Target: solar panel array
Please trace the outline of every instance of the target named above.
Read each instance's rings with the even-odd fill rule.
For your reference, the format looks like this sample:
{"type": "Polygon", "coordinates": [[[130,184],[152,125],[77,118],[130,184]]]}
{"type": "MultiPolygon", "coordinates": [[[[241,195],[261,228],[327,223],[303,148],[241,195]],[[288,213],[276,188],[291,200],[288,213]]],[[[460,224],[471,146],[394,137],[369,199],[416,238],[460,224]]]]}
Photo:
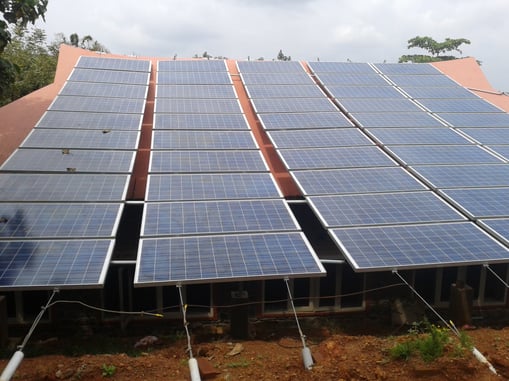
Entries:
{"type": "Polygon", "coordinates": [[[100,287],[104,282],[112,251],[137,147],[148,88],[150,61],[90,57],[81,57],[65,85],[36,126],[22,144],[0,168],[0,288],[16,289],[49,288],[75,288],[100,287]]]}
{"type": "Polygon", "coordinates": [[[244,116],[225,61],[196,60],[192,61],[160,61],[158,65],[155,116],[147,191],[135,280],[137,286],[186,283],[217,282],[232,280],[312,276],[321,275],[324,271],[300,229],[278,189],[244,116]]]}

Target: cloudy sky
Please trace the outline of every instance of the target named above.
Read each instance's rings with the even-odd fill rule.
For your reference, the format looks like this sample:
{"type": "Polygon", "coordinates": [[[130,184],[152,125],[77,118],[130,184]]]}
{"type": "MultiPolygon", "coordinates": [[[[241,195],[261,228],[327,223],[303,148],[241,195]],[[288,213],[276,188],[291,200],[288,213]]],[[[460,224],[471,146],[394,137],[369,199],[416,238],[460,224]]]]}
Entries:
{"type": "Polygon", "coordinates": [[[463,56],[473,56],[482,62],[482,68],[488,79],[497,90],[509,91],[509,21],[509,0],[503,0],[252,0],[49,0],[46,22],[37,25],[45,30],[51,41],[57,33],[90,35],[108,48],[112,53],[172,57],[191,57],[206,51],[213,56],[223,56],[234,59],[275,58],[280,49],[294,60],[306,60],[370,62],[397,62],[400,55],[424,53],[418,49],[407,50],[407,40],[418,35],[431,37],[438,41],[449,38],[468,38],[472,44],[462,46],[463,56]]]}

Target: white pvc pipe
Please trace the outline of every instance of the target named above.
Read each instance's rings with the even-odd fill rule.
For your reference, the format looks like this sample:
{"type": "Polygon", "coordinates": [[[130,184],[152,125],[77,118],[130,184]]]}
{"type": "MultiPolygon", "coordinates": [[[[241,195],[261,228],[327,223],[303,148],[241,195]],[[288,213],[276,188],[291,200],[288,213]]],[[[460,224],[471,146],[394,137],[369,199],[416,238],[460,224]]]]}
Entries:
{"type": "Polygon", "coordinates": [[[476,359],[482,363],[486,364],[492,373],[497,374],[497,372],[495,368],[493,366],[486,358],[477,348],[473,347],[472,352],[476,359]]]}
{"type": "Polygon", "coordinates": [[[196,359],[194,358],[190,358],[188,362],[189,364],[190,373],[191,377],[191,381],[201,381],[198,364],[196,359]]]}
{"type": "Polygon", "coordinates": [[[310,370],[311,370],[314,364],[310,349],[308,347],[304,347],[302,350],[302,355],[305,369],[310,370]]]}
{"type": "Polygon", "coordinates": [[[0,381],[10,381],[20,364],[24,357],[24,353],[19,350],[14,353],[9,362],[3,371],[0,377],[0,381]]]}

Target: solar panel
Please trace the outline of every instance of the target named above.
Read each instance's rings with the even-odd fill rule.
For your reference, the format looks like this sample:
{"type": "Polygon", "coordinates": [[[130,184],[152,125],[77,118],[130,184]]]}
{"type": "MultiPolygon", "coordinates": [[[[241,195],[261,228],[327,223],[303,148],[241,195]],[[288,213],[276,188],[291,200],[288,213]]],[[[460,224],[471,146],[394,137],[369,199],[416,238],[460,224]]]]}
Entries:
{"type": "Polygon", "coordinates": [[[486,164],[484,165],[466,165],[420,166],[412,167],[420,176],[426,179],[434,187],[442,189],[447,188],[460,188],[509,186],[509,166],[502,164],[486,164]]]}
{"type": "Polygon", "coordinates": [[[157,70],[160,72],[168,71],[173,72],[225,72],[227,69],[226,64],[224,60],[201,60],[176,60],[158,61],[158,65],[157,70]]]}
{"type": "Polygon", "coordinates": [[[505,157],[506,160],[509,160],[509,145],[490,145],[490,147],[488,147],[497,153],[505,157]]]}
{"type": "Polygon", "coordinates": [[[69,150],[65,149],[61,150],[47,149],[20,149],[13,153],[9,158],[2,166],[0,170],[5,171],[46,172],[85,172],[108,173],[128,173],[132,171],[135,155],[135,151],[129,151],[69,150]]]}
{"type": "Polygon", "coordinates": [[[142,85],[112,84],[82,82],[66,82],[66,83],[59,93],[60,96],[69,96],[92,97],[110,97],[133,98],[140,98],[145,99],[147,95],[148,86],[142,85]]]}
{"type": "Polygon", "coordinates": [[[337,112],[338,110],[336,106],[327,98],[323,97],[324,98],[278,98],[256,99],[253,100],[253,105],[257,113],[280,113],[325,112],[337,112]]]}
{"type": "Polygon", "coordinates": [[[117,70],[150,72],[151,66],[151,62],[147,60],[131,59],[123,59],[111,58],[99,57],[81,56],[75,66],[81,68],[96,69],[117,70]]]}
{"type": "Polygon", "coordinates": [[[349,98],[404,98],[404,95],[400,92],[394,87],[390,86],[344,86],[330,85],[326,86],[327,90],[336,98],[340,99],[349,98]]]}
{"type": "Polygon", "coordinates": [[[3,202],[32,202],[43,201],[76,202],[80,201],[87,202],[112,202],[125,200],[129,178],[129,175],[113,175],[79,174],[72,173],[62,174],[30,174],[0,173],[0,192],[3,202]]]}
{"type": "Polygon", "coordinates": [[[338,62],[327,62],[319,61],[317,62],[308,62],[308,66],[310,67],[313,72],[331,72],[348,73],[369,74],[373,74],[375,73],[373,69],[369,64],[365,63],[338,62]]]}
{"type": "Polygon", "coordinates": [[[453,189],[440,191],[449,201],[453,203],[471,218],[473,219],[491,217],[502,217],[509,216],[509,188],[475,188],[473,189],[453,189]]]}
{"type": "Polygon", "coordinates": [[[98,97],[65,96],[64,96],[57,96],[49,108],[49,110],[56,111],[68,111],[89,112],[112,113],[122,113],[126,114],[133,113],[143,113],[145,105],[145,99],[112,98],[98,97]]]}
{"type": "Polygon", "coordinates": [[[507,245],[509,245],[509,218],[504,218],[506,219],[502,219],[484,220],[480,221],[480,224],[501,240],[507,245]]]}
{"type": "Polygon", "coordinates": [[[157,98],[155,104],[155,113],[177,113],[190,114],[194,113],[207,114],[212,114],[216,113],[218,114],[241,113],[242,111],[239,103],[237,99],[181,99],[157,98]]]}
{"type": "Polygon", "coordinates": [[[451,145],[453,144],[464,145],[472,143],[452,129],[440,127],[438,128],[371,128],[365,131],[380,142],[386,145],[391,145],[432,144],[442,144],[451,145]]]}
{"type": "Polygon", "coordinates": [[[445,99],[457,98],[468,99],[478,99],[477,95],[476,95],[465,88],[458,86],[453,87],[405,87],[401,88],[412,98],[416,98],[445,99]]]}
{"type": "Polygon", "coordinates": [[[419,102],[432,112],[445,113],[485,113],[502,112],[502,110],[495,106],[481,99],[419,99],[419,102]]]}
{"type": "Polygon", "coordinates": [[[310,277],[324,275],[324,269],[302,233],[294,233],[226,235],[149,239],[142,239],[139,251],[135,276],[135,286],[148,286],[158,284],[169,284],[211,282],[224,282],[230,280],[241,280],[281,278],[286,277],[310,277]]]}
{"type": "Polygon", "coordinates": [[[195,149],[199,150],[206,149],[214,149],[218,150],[227,149],[258,149],[251,131],[230,131],[226,133],[222,131],[204,131],[182,130],[156,130],[153,132],[152,149],[195,149]]]}
{"type": "Polygon", "coordinates": [[[296,129],[301,128],[305,129],[314,128],[349,127],[353,127],[353,124],[342,114],[338,112],[329,112],[325,113],[279,113],[258,115],[265,129],[269,130],[278,129],[296,129]]]}
{"type": "Polygon", "coordinates": [[[472,145],[465,146],[461,145],[439,145],[417,146],[392,146],[388,147],[402,162],[408,165],[427,164],[467,164],[502,163],[502,161],[493,155],[478,146],[472,145]]]}
{"type": "Polygon", "coordinates": [[[362,127],[406,127],[410,128],[415,127],[442,127],[444,125],[427,113],[423,111],[424,112],[398,113],[352,113],[352,115],[362,127]]]}
{"type": "Polygon", "coordinates": [[[225,130],[248,129],[249,127],[243,114],[155,114],[154,119],[154,129],[195,129],[218,130],[225,130]]]}
{"type": "Polygon", "coordinates": [[[509,143],[509,128],[498,128],[482,127],[480,128],[462,128],[461,131],[479,142],[483,144],[500,144],[509,143]]]}
{"type": "Polygon", "coordinates": [[[334,238],[353,267],[359,271],[377,271],[384,270],[426,267],[441,267],[449,265],[469,265],[486,263],[505,262],[509,261],[509,250],[501,245],[472,223],[468,222],[461,223],[441,223],[425,225],[410,225],[335,229],[331,231],[334,238]]]}
{"type": "Polygon", "coordinates": [[[369,98],[365,99],[344,99],[340,100],[340,104],[349,112],[418,112],[423,110],[419,106],[407,99],[378,99],[369,98]]]}
{"type": "Polygon", "coordinates": [[[225,199],[239,199],[278,198],[282,196],[278,188],[276,187],[274,179],[270,173],[266,172],[262,173],[236,173],[202,174],[189,174],[149,175],[148,178],[146,201],[173,201],[225,199]]]}
{"type": "Polygon", "coordinates": [[[384,168],[371,168],[341,169],[310,171],[293,171],[291,174],[306,195],[339,194],[384,192],[409,191],[426,189],[422,184],[400,167],[386,167],[384,168]]]}
{"type": "Polygon", "coordinates": [[[42,289],[79,287],[80,289],[101,287],[105,279],[108,264],[113,248],[114,240],[106,239],[95,240],[87,239],[81,240],[38,240],[16,241],[0,241],[0,288],[15,289],[38,288],[42,289]]]}
{"type": "Polygon", "coordinates": [[[123,208],[123,204],[99,204],[85,203],[81,204],[45,203],[0,203],[0,239],[72,238],[115,237],[120,216],[123,208]]]}
{"type": "Polygon", "coordinates": [[[151,154],[150,172],[155,173],[182,173],[205,172],[246,172],[267,171],[268,169],[259,151],[236,151],[231,150],[227,151],[153,151],[151,154]]]}
{"type": "Polygon", "coordinates": [[[318,86],[314,85],[251,85],[246,88],[248,94],[250,98],[323,98],[325,95],[318,86]]]}
{"type": "Polygon", "coordinates": [[[420,87],[418,86],[427,87],[451,87],[458,86],[458,84],[448,77],[444,75],[438,74],[440,75],[389,75],[388,78],[398,86],[403,87],[420,87]]]}
{"type": "Polygon", "coordinates": [[[449,123],[453,126],[458,127],[509,127],[509,114],[497,112],[498,113],[442,113],[436,114],[440,117],[449,123]]]}
{"type": "Polygon", "coordinates": [[[321,83],[325,84],[327,86],[331,85],[360,86],[390,86],[390,84],[381,76],[375,73],[371,74],[356,74],[348,73],[328,72],[324,72],[317,75],[317,76],[321,83]]]}
{"type": "Polygon", "coordinates": [[[361,146],[357,147],[322,148],[314,149],[290,149],[278,150],[288,169],[292,170],[299,169],[343,168],[368,167],[377,167],[392,166],[396,164],[382,151],[379,148],[371,146],[361,146]]]}
{"type": "Polygon", "coordinates": [[[64,148],[73,149],[95,149],[99,150],[108,149],[133,150],[137,148],[140,134],[138,131],[100,130],[94,130],[48,129],[38,128],[32,130],[30,134],[20,146],[24,148],[53,148],[60,149],[64,148]]]}
{"type": "Polygon", "coordinates": [[[233,99],[238,98],[232,85],[158,85],[156,89],[156,98],[188,98],[196,99],[200,98],[213,99],[233,99]]]}
{"type": "Polygon", "coordinates": [[[373,65],[383,73],[387,75],[398,74],[419,75],[423,75],[425,74],[430,75],[434,74],[441,75],[439,71],[435,67],[430,64],[424,63],[425,64],[403,63],[378,63],[373,65]]]}
{"type": "Polygon", "coordinates": [[[350,128],[338,128],[334,129],[323,129],[301,130],[279,130],[269,131],[268,134],[273,143],[276,148],[296,148],[329,147],[354,146],[370,145],[374,144],[363,134],[358,129],[350,128]]]}
{"type": "Polygon", "coordinates": [[[409,224],[431,222],[448,222],[466,220],[462,216],[430,191],[422,192],[409,192],[343,195],[309,197],[310,203],[318,213],[326,228],[337,227],[380,225],[409,224]]]}
{"type": "Polygon", "coordinates": [[[306,72],[302,71],[300,72],[286,73],[242,73],[241,76],[243,83],[247,85],[260,85],[264,84],[271,85],[315,85],[314,81],[311,78],[306,72]]]}
{"type": "Polygon", "coordinates": [[[157,84],[170,85],[211,85],[231,85],[232,83],[230,76],[227,72],[211,72],[191,71],[187,72],[167,71],[159,71],[157,74],[157,84]]]}
{"type": "Polygon", "coordinates": [[[249,232],[292,231],[299,229],[285,201],[281,199],[266,199],[259,200],[211,201],[189,202],[149,203],[145,207],[142,233],[142,237],[155,236],[162,236],[242,233],[249,232]]]}
{"type": "Polygon", "coordinates": [[[150,73],[146,72],[120,71],[106,70],[74,68],[68,80],[69,81],[84,82],[113,83],[135,85],[148,85],[150,73]]]}
{"type": "Polygon", "coordinates": [[[304,70],[301,64],[297,61],[237,61],[237,65],[240,72],[245,73],[282,73],[299,72],[303,72],[304,70]]]}
{"type": "Polygon", "coordinates": [[[66,111],[47,111],[43,116],[41,120],[37,123],[36,127],[43,128],[54,128],[59,129],[64,128],[87,129],[96,129],[103,130],[107,129],[124,130],[141,130],[142,114],[99,113],[78,112],[66,111]]]}

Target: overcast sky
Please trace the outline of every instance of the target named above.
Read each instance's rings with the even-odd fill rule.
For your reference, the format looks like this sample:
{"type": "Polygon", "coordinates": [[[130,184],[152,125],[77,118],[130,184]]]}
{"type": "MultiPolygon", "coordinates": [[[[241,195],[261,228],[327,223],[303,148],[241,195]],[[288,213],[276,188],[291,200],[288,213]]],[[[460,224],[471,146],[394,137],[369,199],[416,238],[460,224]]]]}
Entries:
{"type": "Polygon", "coordinates": [[[418,49],[407,50],[407,40],[416,36],[429,36],[439,41],[449,38],[468,38],[472,45],[462,45],[463,56],[472,56],[482,62],[482,68],[488,79],[497,90],[509,91],[509,0],[269,0],[49,0],[46,22],[37,25],[45,30],[50,41],[57,33],[90,35],[114,53],[169,57],[191,57],[206,51],[213,56],[223,56],[234,59],[256,59],[263,56],[266,60],[275,58],[280,49],[294,60],[305,60],[371,62],[396,62],[401,55],[424,53],[418,49]]]}

